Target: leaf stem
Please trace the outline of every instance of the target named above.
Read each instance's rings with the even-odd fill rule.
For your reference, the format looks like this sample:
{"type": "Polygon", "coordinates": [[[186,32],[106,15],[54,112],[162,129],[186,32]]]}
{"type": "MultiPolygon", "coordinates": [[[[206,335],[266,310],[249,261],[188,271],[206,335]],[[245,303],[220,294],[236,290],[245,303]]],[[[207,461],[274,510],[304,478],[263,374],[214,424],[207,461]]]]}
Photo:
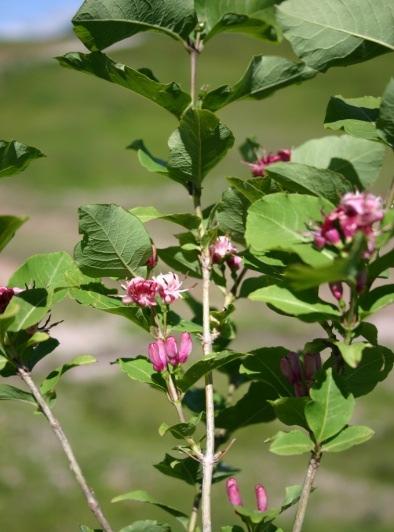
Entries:
{"type": "Polygon", "coordinates": [[[33,380],[29,371],[19,366],[18,373],[20,377],[30,390],[36,401],[40,409],[47,419],[52,429],[59,441],[67,458],[71,472],[72,472],[86,499],[88,505],[104,532],[113,532],[112,528],[104,515],[99,503],[93,492],[89,487],[79,465],[69,442],[59,422],[46,402],[39,389],[33,380]]]}
{"type": "Polygon", "coordinates": [[[312,452],[310,460],[304,481],[303,487],[298,506],[294,524],[293,527],[292,532],[301,532],[303,525],[307,507],[310,494],[312,490],[315,477],[318,469],[320,465],[321,457],[321,453],[316,450],[312,452]]]}

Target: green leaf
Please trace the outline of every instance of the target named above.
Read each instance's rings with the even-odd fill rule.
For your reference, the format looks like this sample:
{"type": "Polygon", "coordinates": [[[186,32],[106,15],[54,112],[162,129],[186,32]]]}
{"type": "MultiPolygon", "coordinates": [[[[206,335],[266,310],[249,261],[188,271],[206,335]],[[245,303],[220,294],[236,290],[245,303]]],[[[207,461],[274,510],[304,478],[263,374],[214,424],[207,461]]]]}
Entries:
{"type": "Polygon", "coordinates": [[[168,175],[168,170],[166,161],[154,156],[148,149],[142,139],[137,139],[127,146],[127,149],[131,149],[137,152],[139,162],[144,168],[150,172],[164,175],[168,175]]]}
{"type": "Polygon", "coordinates": [[[48,376],[43,380],[40,386],[41,393],[46,396],[52,399],[56,398],[56,394],[55,389],[63,375],[70,370],[79,366],[91,364],[96,362],[96,360],[93,356],[89,355],[83,355],[74,357],[71,361],[61,366],[50,372],[48,376]]]}
{"type": "Polygon", "coordinates": [[[138,268],[145,265],[151,253],[151,244],[149,236],[142,223],[138,218],[117,205],[87,205],[79,208],[80,232],[83,236],[82,241],[76,246],[75,253],[76,261],[82,272],[93,277],[112,276],[120,278],[125,278],[138,274],[138,268]]]}
{"type": "Polygon", "coordinates": [[[377,122],[378,133],[384,141],[394,149],[394,78],[391,79],[389,83],[384,92],[382,101],[377,122]]]}
{"type": "Polygon", "coordinates": [[[151,30],[163,32],[173,38],[186,41],[190,33],[194,28],[197,22],[193,4],[193,0],[161,0],[153,4],[142,0],[116,0],[86,0],[72,20],[75,32],[79,39],[91,50],[100,50],[134,35],[140,32],[151,30]]]}
{"type": "Polygon", "coordinates": [[[55,290],[61,288],[65,288],[79,285],[88,279],[80,271],[71,257],[66,252],[56,252],[52,253],[46,253],[34,255],[27,260],[12,276],[9,281],[8,286],[15,287],[33,286],[36,288],[44,288],[48,290],[55,290]]]}
{"type": "Polygon", "coordinates": [[[214,114],[206,110],[189,109],[182,117],[179,128],[170,136],[168,143],[170,150],[168,165],[169,177],[189,187],[191,182],[198,190],[204,178],[211,169],[223,158],[234,142],[234,138],[230,130],[220,122],[214,114]]]}
{"type": "Polygon", "coordinates": [[[35,148],[23,144],[17,141],[10,141],[0,140],[0,177],[8,176],[19,173],[26,169],[32,160],[43,157],[45,157],[45,155],[35,148]]]}
{"type": "Polygon", "coordinates": [[[260,100],[271,95],[277,90],[293,84],[302,82],[315,76],[317,72],[311,68],[302,63],[295,63],[285,58],[273,56],[264,56],[260,55],[254,57],[240,80],[233,85],[223,85],[207,93],[203,98],[202,103],[203,107],[212,111],[216,111],[233,102],[240,99],[248,98],[260,100]]]}
{"type": "Polygon", "coordinates": [[[360,62],[394,50],[394,10],[391,0],[348,0],[344,2],[340,0],[287,0],[278,7],[278,19],[283,28],[284,35],[290,42],[296,55],[309,66],[318,70],[324,71],[331,66],[338,65],[346,65],[360,62]]]}
{"type": "MultiPolygon", "coordinates": [[[[58,347],[59,343],[56,339],[49,337],[46,335],[48,339],[37,344],[31,345],[28,344],[23,350],[20,356],[23,363],[27,366],[30,371],[34,368],[36,364],[40,361],[46,356],[54,351],[58,347]]],[[[45,334],[43,333],[35,333],[34,338],[37,339],[37,334],[45,334]]]]}
{"type": "Polygon", "coordinates": [[[367,96],[360,98],[347,99],[339,95],[331,97],[326,112],[324,123],[325,127],[334,130],[342,130],[352,136],[368,140],[375,141],[381,140],[378,135],[375,123],[378,117],[381,98],[367,96]]]}
{"type": "Polygon", "coordinates": [[[267,193],[271,192],[270,188],[271,186],[270,182],[263,177],[261,178],[254,178],[247,180],[236,178],[227,178],[229,184],[247,199],[251,203],[255,202],[267,193]]]}
{"type": "Polygon", "coordinates": [[[356,445],[362,444],[370,439],[374,435],[374,431],[368,427],[364,426],[351,426],[347,427],[337,435],[324,443],[320,449],[324,452],[341,452],[347,450],[356,445]]]}
{"type": "Polygon", "coordinates": [[[182,226],[190,230],[199,228],[200,222],[200,218],[190,213],[176,213],[166,214],[159,211],[153,206],[147,207],[136,207],[130,210],[131,213],[138,218],[144,223],[154,220],[163,220],[177,224],[182,226]]]}
{"type": "Polygon", "coordinates": [[[141,356],[131,359],[118,359],[117,362],[119,365],[121,370],[130,378],[135,381],[146,383],[158,390],[166,392],[167,390],[166,384],[164,379],[160,373],[155,372],[151,362],[146,358],[141,356]]]}
{"type": "Polygon", "coordinates": [[[207,356],[195,363],[189,368],[187,370],[182,378],[178,383],[179,388],[184,392],[188,390],[192,386],[202,377],[213,370],[218,369],[235,360],[238,360],[246,355],[243,353],[236,353],[228,351],[222,352],[207,356]]]}
{"type": "Polygon", "coordinates": [[[289,192],[298,192],[302,194],[308,194],[320,197],[326,199],[335,204],[339,202],[341,196],[353,188],[350,182],[345,179],[342,175],[330,170],[325,169],[321,169],[296,162],[288,162],[286,163],[276,163],[267,169],[267,175],[280,184],[283,188],[289,192]]]}
{"type": "Polygon", "coordinates": [[[178,84],[173,82],[167,84],[161,83],[154,78],[153,74],[144,70],[135,70],[123,64],[115,62],[104,54],[99,52],[94,52],[90,54],[85,54],[74,52],[57,58],[61,66],[69,68],[85,73],[93,75],[128,89],[154,102],[179,118],[190,102],[190,96],[186,93],[182,91],[178,84]]]}
{"type": "Polygon", "coordinates": [[[324,319],[340,316],[340,312],[335,306],[320,299],[316,293],[310,291],[306,292],[299,292],[295,293],[284,285],[274,284],[259,289],[249,295],[249,299],[256,301],[262,301],[287,314],[299,317],[307,321],[317,321],[324,319]]]}
{"type": "Polygon", "coordinates": [[[271,395],[270,399],[274,399],[281,396],[288,396],[293,394],[292,390],[289,383],[283,375],[280,369],[280,362],[283,356],[288,355],[289,349],[281,347],[270,347],[268,348],[262,348],[252,351],[247,357],[243,359],[240,369],[240,373],[265,384],[267,391],[271,389],[271,395]]]}
{"type": "Polygon", "coordinates": [[[164,459],[159,463],[154,465],[155,468],[163,474],[183,481],[190,485],[195,485],[198,481],[200,465],[197,461],[191,458],[178,459],[168,454],[166,454],[164,459]]]}
{"type": "Polygon", "coordinates": [[[216,213],[216,217],[219,228],[222,232],[228,235],[234,240],[241,243],[244,243],[244,236],[246,220],[247,208],[249,207],[250,203],[245,197],[236,190],[232,188],[228,188],[223,194],[221,202],[218,205],[216,213]]]}
{"type": "Polygon", "coordinates": [[[304,428],[307,428],[307,425],[305,417],[304,410],[306,399],[303,397],[281,397],[277,399],[270,402],[273,408],[278,419],[283,423],[289,426],[298,425],[304,428]]]}
{"type": "Polygon", "coordinates": [[[289,432],[285,432],[279,431],[272,440],[269,451],[275,454],[286,456],[303,454],[313,450],[315,445],[308,435],[308,434],[300,430],[296,429],[289,432]]]}
{"type": "Polygon", "coordinates": [[[148,520],[142,521],[137,521],[130,525],[121,529],[119,532],[171,532],[171,527],[167,524],[159,523],[158,521],[148,520]]]}
{"type": "Polygon", "coordinates": [[[46,315],[50,309],[53,301],[52,295],[42,288],[26,290],[14,296],[14,300],[18,307],[18,310],[12,322],[9,326],[9,330],[13,332],[17,332],[28,328],[40,322],[46,315]]]}
{"type": "Polygon", "coordinates": [[[0,384],[0,400],[15,400],[28,403],[37,406],[37,404],[32,394],[20,389],[10,385],[4,384],[0,384]]]}
{"type": "Polygon", "coordinates": [[[202,274],[198,251],[196,250],[185,250],[178,246],[172,246],[165,249],[158,249],[157,253],[160,259],[172,269],[191,277],[201,278],[202,274]]]}
{"type": "Polygon", "coordinates": [[[147,492],[140,490],[136,490],[118,496],[113,498],[111,502],[132,501],[147,503],[157,507],[163,510],[169,514],[174,517],[186,528],[188,521],[188,516],[184,513],[179,510],[161,502],[150,496],[147,492]]]}
{"type": "Polygon", "coordinates": [[[195,0],[195,7],[199,21],[203,26],[202,37],[204,41],[207,41],[215,35],[222,32],[230,32],[245,33],[253,37],[274,41],[280,40],[280,32],[275,20],[274,6],[282,0],[249,0],[245,3],[238,0],[195,0]]]}
{"type": "Polygon", "coordinates": [[[300,498],[302,491],[302,486],[300,485],[293,485],[285,488],[285,497],[282,503],[281,508],[281,512],[285,511],[287,509],[297,503],[300,498]]]}
{"type": "MultiPolygon", "coordinates": [[[[332,188],[338,187],[337,194],[337,199],[345,192],[350,190],[349,181],[357,190],[369,189],[379,176],[383,162],[385,151],[384,146],[378,143],[347,135],[326,137],[311,140],[292,150],[291,163],[300,163],[313,167],[332,170],[332,188]],[[338,173],[344,175],[346,180],[338,177],[338,173]]],[[[324,174],[328,180],[329,174],[318,173],[313,183],[311,176],[309,185],[322,186],[321,193],[315,188],[314,194],[324,196],[335,202],[335,190],[331,190],[330,196],[323,191],[329,187],[327,183],[319,181],[324,174]]],[[[278,171],[276,164],[268,169],[269,173],[278,171]]]]}
{"type": "Polygon", "coordinates": [[[388,285],[383,285],[376,288],[367,293],[360,298],[360,314],[363,319],[370,315],[374,314],[383,308],[394,303],[394,284],[386,284],[388,285]]]}
{"type": "Polygon", "coordinates": [[[0,218],[0,252],[8,244],[13,237],[16,231],[27,221],[28,217],[18,217],[6,215],[2,215],[0,218]]]}
{"type": "Polygon", "coordinates": [[[343,358],[348,365],[353,368],[356,368],[362,359],[363,353],[365,349],[372,346],[367,343],[354,343],[349,345],[342,341],[335,342],[335,344],[338,348],[343,358]]]}
{"type": "Polygon", "coordinates": [[[331,263],[332,259],[330,253],[324,250],[317,251],[314,247],[312,241],[311,233],[308,234],[308,228],[312,222],[317,223],[323,220],[324,213],[331,211],[333,207],[331,203],[318,197],[299,194],[275,193],[262,198],[250,206],[248,213],[245,238],[252,251],[257,257],[270,250],[283,250],[296,253],[303,261],[313,266],[323,266],[331,263]]]}
{"type": "Polygon", "coordinates": [[[334,380],[331,367],[326,372],[324,381],[314,384],[310,391],[311,402],[307,403],[305,410],[305,415],[309,426],[315,436],[318,443],[322,442],[327,439],[336,434],[348,423],[352,415],[355,403],[353,396],[344,397],[334,380]]]}
{"type": "Polygon", "coordinates": [[[181,440],[193,435],[197,427],[200,422],[202,417],[202,412],[200,415],[194,416],[190,418],[188,422],[178,423],[174,425],[170,426],[165,423],[162,423],[159,428],[159,435],[164,436],[170,432],[174,438],[181,440]]]}

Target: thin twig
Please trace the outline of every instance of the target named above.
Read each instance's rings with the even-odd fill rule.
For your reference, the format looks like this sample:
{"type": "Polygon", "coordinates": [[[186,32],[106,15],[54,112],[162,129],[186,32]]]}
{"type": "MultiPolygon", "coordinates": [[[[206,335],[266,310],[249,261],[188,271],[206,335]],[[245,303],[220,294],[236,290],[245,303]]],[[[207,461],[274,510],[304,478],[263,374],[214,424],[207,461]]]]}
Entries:
{"type": "Polygon", "coordinates": [[[103,513],[98,501],[93,492],[89,487],[78,463],[70,444],[59,422],[46,402],[39,389],[31,377],[30,372],[23,368],[18,368],[18,374],[30,390],[36,401],[40,409],[47,419],[52,429],[59,441],[67,458],[70,468],[86,499],[88,505],[104,532],[113,532],[112,528],[103,513]]]}
{"type": "Polygon", "coordinates": [[[193,503],[192,511],[190,517],[188,525],[187,532],[194,532],[197,525],[198,513],[199,513],[201,498],[201,491],[200,488],[194,498],[193,503]]]}
{"type": "Polygon", "coordinates": [[[293,532],[301,532],[305,516],[309,498],[311,492],[313,487],[313,483],[318,469],[320,464],[321,456],[320,452],[313,452],[311,457],[305,478],[301,495],[298,505],[297,511],[293,528],[293,532]]]}

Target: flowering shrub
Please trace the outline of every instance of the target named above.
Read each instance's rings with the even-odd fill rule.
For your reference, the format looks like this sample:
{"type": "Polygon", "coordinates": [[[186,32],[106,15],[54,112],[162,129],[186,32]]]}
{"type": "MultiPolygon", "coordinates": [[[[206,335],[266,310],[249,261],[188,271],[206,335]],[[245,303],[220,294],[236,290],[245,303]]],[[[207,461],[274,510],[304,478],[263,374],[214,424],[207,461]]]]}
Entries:
{"type": "MultiPolygon", "coordinates": [[[[385,200],[369,192],[380,173],[386,148],[394,149],[394,80],[390,81],[381,99],[330,99],[324,126],[346,134],[309,141],[298,147],[266,155],[255,140],[249,139],[239,148],[253,175],[252,179],[229,178],[223,196],[212,205],[205,205],[203,181],[234,145],[234,136],[214,112],[241,99],[262,99],[293,83],[301,83],[335,65],[348,65],[393,50],[394,14],[389,0],[360,0],[350,8],[340,0],[315,0],[249,3],[177,0],[86,0],[73,19],[75,31],[89,53],[70,53],[58,59],[62,66],[104,79],[146,97],[176,117],[179,125],[169,138],[167,159],[154,156],[140,139],[131,144],[144,168],[176,182],[190,197],[184,212],[163,213],[154,208],[111,205],[85,205],[79,208],[80,240],[72,257],[62,251],[30,257],[0,290],[1,375],[20,377],[26,389],[1,383],[0,398],[26,401],[44,415],[59,440],[77,482],[102,532],[114,530],[87,482],[61,424],[52,411],[58,381],[68,369],[94,362],[93,357],[79,357],[59,368],[37,385],[32,376],[36,365],[57,346],[49,316],[52,307],[66,297],[95,310],[114,314],[145,330],[148,352],[113,361],[129,379],[147,384],[169,402],[177,421],[173,425],[161,424],[158,434],[172,436],[176,443],[155,468],[162,474],[194,486],[195,494],[187,514],[139,490],[115,497],[114,501],[133,500],[159,506],[189,532],[219,530],[211,503],[212,483],[226,481],[228,499],[245,527],[220,525],[222,531],[280,532],[280,515],[293,505],[297,506],[293,532],[301,531],[318,468],[325,453],[345,451],[370,439],[374,431],[367,426],[350,424],[357,398],[369,393],[390,373],[394,360],[393,352],[379,343],[377,328],[367,319],[393,301],[394,289],[385,272],[393,267],[393,252],[390,246],[394,232],[393,189],[388,188],[385,200]],[[247,425],[270,422],[277,418],[285,427],[269,439],[269,452],[286,456],[307,454],[307,470],[303,484],[287,487],[282,503],[268,507],[265,487],[256,485],[257,509],[244,506],[235,476],[237,468],[228,464],[235,433],[247,425]],[[207,41],[226,30],[276,42],[284,36],[292,45],[296,60],[272,56],[255,56],[238,83],[200,91],[197,84],[198,62],[207,41]],[[176,83],[162,84],[149,69],[136,69],[113,61],[102,50],[139,32],[156,30],[182,43],[190,58],[191,87],[188,93],[176,83]],[[244,354],[230,348],[237,332],[234,315],[240,297],[266,304],[274,312],[321,326],[321,335],[300,347],[252,347],[244,354]],[[182,226],[183,233],[176,232],[177,245],[164,248],[152,243],[147,222],[156,219],[182,226]],[[200,298],[184,288],[183,275],[199,290],[200,298]],[[217,386],[216,372],[220,370],[227,382],[227,391],[217,386]],[[363,15],[373,9],[379,10],[379,25],[363,15]],[[223,300],[214,306],[211,292],[216,288],[223,300]],[[118,280],[121,290],[110,288],[108,281],[118,280]],[[329,285],[332,298],[319,289],[329,285]],[[165,265],[169,273],[154,273],[165,265]],[[190,356],[201,347],[197,361],[190,356]],[[360,165],[359,153],[367,154],[360,165]]],[[[12,175],[43,154],[37,150],[18,143],[0,142],[0,175],[12,175]]],[[[171,525],[149,520],[125,526],[120,532],[142,531],[169,532],[171,525]]],[[[4,247],[24,220],[16,217],[3,216],[0,243],[4,247]]],[[[82,525],[82,532],[94,530],[82,525]]]]}

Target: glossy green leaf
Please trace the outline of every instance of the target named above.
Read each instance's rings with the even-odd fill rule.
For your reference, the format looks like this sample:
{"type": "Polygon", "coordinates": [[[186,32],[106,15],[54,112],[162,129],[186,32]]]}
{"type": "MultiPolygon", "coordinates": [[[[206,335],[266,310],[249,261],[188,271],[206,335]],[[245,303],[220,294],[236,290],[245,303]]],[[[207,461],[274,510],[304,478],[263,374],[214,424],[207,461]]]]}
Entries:
{"type": "Polygon", "coordinates": [[[263,383],[267,391],[270,395],[269,399],[274,399],[283,396],[288,396],[293,395],[293,390],[289,383],[280,370],[280,362],[283,356],[288,355],[289,349],[282,347],[271,347],[267,348],[262,348],[253,351],[246,357],[242,360],[242,364],[240,369],[240,373],[246,375],[250,378],[263,383]]]}
{"type": "Polygon", "coordinates": [[[161,83],[155,78],[151,72],[145,69],[137,70],[131,68],[123,64],[114,61],[101,52],[94,52],[90,54],[85,54],[74,52],[56,58],[62,66],[81,72],[93,75],[128,89],[152,101],[176,116],[179,117],[185,109],[190,104],[190,96],[186,93],[182,91],[178,84],[173,82],[166,84],[161,83]]]}
{"type": "Polygon", "coordinates": [[[164,459],[159,463],[154,465],[155,468],[163,474],[180,480],[194,486],[198,481],[200,474],[199,472],[200,468],[200,464],[192,458],[187,458],[179,459],[167,454],[166,454],[164,459]]]}
{"type": "Polygon", "coordinates": [[[47,340],[41,342],[33,345],[28,342],[27,346],[23,350],[20,355],[22,361],[30,371],[34,368],[36,364],[49,354],[51,353],[58,347],[59,343],[56,339],[50,337],[44,333],[35,333],[34,337],[36,340],[37,334],[45,334],[47,340]]]}
{"type": "Polygon", "coordinates": [[[289,432],[285,432],[279,431],[272,440],[270,446],[270,452],[274,453],[274,454],[286,456],[303,454],[312,451],[314,447],[314,443],[310,438],[307,433],[298,429],[296,429],[289,432]]]}
{"type": "Polygon", "coordinates": [[[201,412],[200,415],[191,417],[188,422],[177,423],[177,424],[170,426],[166,423],[162,423],[159,428],[159,435],[164,436],[169,433],[177,439],[181,440],[193,435],[197,427],[201,420],[202,414],[201,412]]]}
{"type": "Polygon", "coordinates": [[[234,138],[230,130],[220,122],[214,114],[206,110],[190,109],[182,117],[179,128],[170,136],[168,143],[170,150],[170,156],[168,162],[168,169],[170,177],[188,187],[192,184],[199,189],[203,180],[210,170],[223,158],[234,142],[234,138]]]}
{"type": "Polygon", "coordinates": [[[207,93],[203,98],[202,103],[203,107],[212,111],[216,111],[233,102],[241,99],[248,98],[260,100],[271,95],[276,91],[287,86],[309,79],[316,75],[316,71],[302,63],[295,63],[285,58],[273,56],[264,56],[260,55],[254,57],[240,80],[233,85],[223,85],[207,93]]]}
{"type": "Polygon", "coordinates": [[[337,435],[324,443],[321,448],[322,452],[341,452],[349,449],[356,445],[362,444],[370,439],[374,435],[374,431],[368,427],[364,426],[356,426],[347,427],[337,435]]]}
{"type": "Polygon", "coordinates": [[[153,155],[146,146],[142,139],[135,139],[131,144],[127,146],[127,149],[133,150],[137,152],[139,162],[144,168],[150,172],[159,174],[164,175],[168,175],[167,162],[153,155]]]}
{"type": "Polygon", "coordinates": [[[287,0],[278,7],[278,19],[283,28],[284,35],[290,42],[296,55],[312,68],[323,71],[333,65],[346,65],[360,62],[394,50],[394,7],[391,0],[338,0],[287,0]]]}
{"type": "Polygon", "coordinates": [[[179,40],[186,40],[188,36],[195,26],[197,21],[194,9],[193,0],[160,0],[153,3],[142,0],[116,0],[86,0],[72,20],[75,33],[84,44],[91,50],[101,50],[117,42],[121,41],[138,33],[150,30],[159,31],[179,40]]]}
{"type": "Polygon", "coordinates": [[[273,408],[278,419],[283,423],[289,426],[297,425],[307,429],[307,425],[305,417],[304,410],[306,398],[302,397],[281,397],[270,402],[273,408]]]}
{"type": "Polygon", "coordinates": [[[311,402],[307,403],[305,407],[305,415],[309,426],[315,436],[318,443],[322,442],[327,439],[336,434],[349,422],[353,412],[355,401],[352,395],[345,397],[337,385],[332,375],[331,368],[326,371],[325,379],[321,382],[314,384],[310,391],[311,402]]]}
{"type": "Polygon", "coordinates": [[[5,384],[0,384],[0,400],[15,400],[31,404],[38,406],[32,394],[13,386],[5,384]]]}
{"type": "Polygon", "coordinates": [[[251,203],[255,202],[267,193],[271,192],[271,185],[267,179],[263,178],[254,178],[246,180],[237,178],[231,178],[227,178],[230,185],[235,189],[251,203]]]}
{"type": "Polygon", "coordinates": [[[348,181],[340,174],[331,170],[318,168],[295,162],[290,162],[286,163],[276,163],[267,167],[267,175],[280,184],[283,188],[289,192],[295,192],[317,196],[327,200],[334,204],[338,203],[342,195],[352,190],[352,184],[348,181]]]}
{"type": "Polygon", "coordinates": [[[17,141],[10,141],[0,140],[0,177],[8,176],[22,172],[29,165],[31,161],[38,158],[45,157],[45,155],[35,148],[23,144],[17,141]]]}
{"type": "Polygon", "coordinates": [[[171,527],[167,524],[159,523],[158,521],[150,520],[145,520],[143,521],[137,521],[130,525],[121,529],[119,532],[171,532],[171,527]]]}
{"type": "Polygon", "coordinates": [[[246,1],[234,0],[195,0],[195,7],[199,22],[203,25],[202,36],[203,40],[207,41],[215,35],[222,32],[231,32],[244,33],[257,38],[275,41],[281,37],[275,20],[274,7],[277,4],[282,0],[250,0],[246,1]]]}
{"type": "Polygon", "coordinates": [[[48,313],[52,305],[53,300],[52,295],[42,288],[26,290],[14,296],[14,300],[18,307],[17,312],[12,322],[9,326],[9,330],[13,332],[21,331],[39,323],[48,313]]]}
{"type": "Polygon", "coordinates": [[[380,140],[375,123],[378,118],[381,99],[369,96],[357,98],[348,99],[338,95],[331,97],[326,112],[324,123],[325,127],[334,130],[341,130],[355,137],[362,138],[367,140],[376,141],[380,140]]]}
{"type": "Polygon", "coordinates": [[[53,400],[56,396],[55,389],[63,375],[70,370],[80,366],[87,365],[97,362],[93,356],[89,355],[82,355],[73,358],[73,359],[52,371],[49,374],[41,383],[40,388],[42,394],[53,400]]]}
{"type": "Polygon", "coordinates": [[[165,249],[161,249],[157,250],[159,258],[172,269],[192,277],[201,278],[201,268],[199,258],[198,250],[187,250],[183,249],[178,246],[172,246],[165,249]]]}
{"type": "Polygon", "coordinates": [[[149,236],[142,223],[138,218],[117,205],[87,205],[79,208],[80,232],[83,236],[82,241],[75,248],[75,259],[82,272],[93,277],[112,276],[120,278],[124,278],[136,275],[139,268],[145,265],[151,253],[151,244],[149,236]]]}
{"type": "Polygon", "coordinates": [[[129,211],[138,218],[144,223],[155,220],[163,220],[177,224],[182,226],[188,229],[195,229],[199,227],[200,223],[200,218],[190,213],[176,213],[166,214],[159,211],[153,206],[147,207],[135,207],[129,211]]]}
{"type": "Polygon", "coordinates": [[[394,78],[391,78],[389,83],[384,92],[380,108],[379,115],[376,126],[377,126],[379,135],[384,141],[394,149],[394,78]]]}
{"type": "Polygon", "coordinates": [[[333,207],[331,203],[318,197],[299,194],[275,193],[262,198],[250,206],[248,213],[245,238],[252,251],[257,257],[270,250],[283,250],[295,253],[305,262],[313,266],[323,266],[331,263],[332,259],[331,253],[324,250],[319,251],[314,248],[309,227],[312,222],[317,223],[322,221],[324,214],[331,211],[333,207]]]}
{"type": "Polygon", "coordinates": [[[13,237],[16,231],[27,221],[28,217],[19,217],[6,215],[2,215],[0,218],[0,252],[8,244],[13,237]]]}
{"type": "Polygon", "coordinates": [[[338,348],[343,358],[348,365],[353,368],[356,368],[362,359],[363,354],[364,350],[372,346],[367,343],[356,342],[349,345],[343,341],[339,341],[334,343],[338,348]]]}
{"type": "MultiPolygon", "coordinates": [[[[378,178],[383,162],[385,150],[382,144],[347,135],[326,137],[311,140],[292,150],[291,162],[300,163],[313,167],[332,170],[330,196],[325,190],[330,186],[322,179],[324,174],[317,173],[314,182],[311,175],[309,185],[315,185],[314,194],[327,197],[331,201],[335,201],[335,187],[337,191],[337,199],[344,193],[351,189],[351,184],[358,190],[369,189],[378,178]],[[347,181],[338,176],[338,173],[344,175],[347,181]],[[320,193],[316,188],[321,187],[320,193]]],[[[276,165],[267,169],[276,172],[276,165]]]]}
{"type": "Polygon", "coordinates": [[[223,194],[221,202],[218,205],[216,213],[216,217],[218,224],[220,230],[237,242],[244,243],[244,237],[247,209],[249,207],[250,203],[245,197],[236,190],[232,188],[228,188],[223,194]]]}
{"type": "Polygon", "coordinates": [[[133,501],[145,503],[158,507],[177,519],[185,528],[188,521],[188,516],[184,513],[179,510],[161,502],[157,500],[146,492],[141,490],[136,490],[118,496],[112,499],[113,503],[125,501],[133,501]]]}
{"type": "Polygon", "coordinates": [[[167,387],[165,381],[162,375],[154,370],[151,362],[146,358],[141,356],[131,359],[121,359],[117,360],[121,370],[130,378],[135,381],[148,384],[156,389],[167,392],[167,387]]]}

